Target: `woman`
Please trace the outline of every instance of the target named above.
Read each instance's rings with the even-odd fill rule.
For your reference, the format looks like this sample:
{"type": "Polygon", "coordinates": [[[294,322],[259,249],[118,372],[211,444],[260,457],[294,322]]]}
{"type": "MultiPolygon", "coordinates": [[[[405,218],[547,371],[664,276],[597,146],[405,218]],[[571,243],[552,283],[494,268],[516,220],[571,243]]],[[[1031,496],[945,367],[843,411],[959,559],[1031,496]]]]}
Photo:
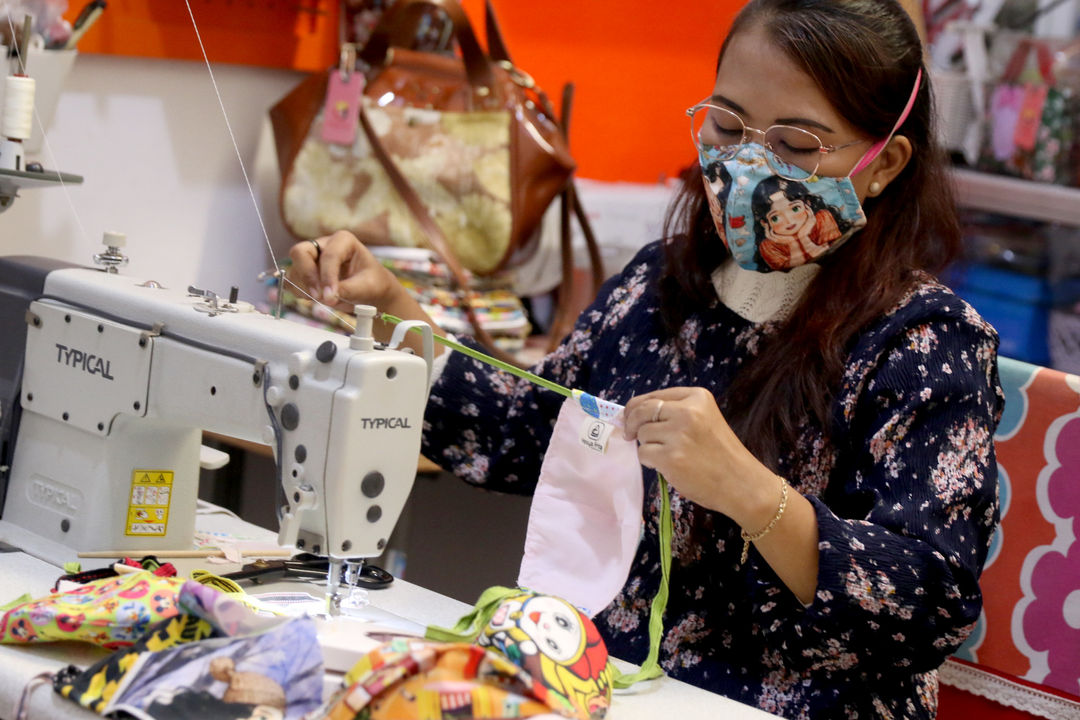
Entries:
{"type": "MultiPolygon", "coordinates": [[[[538,373],[626,406],[626,435],[639,441],[639,459],[670,482],[675,536],[661,662],[669,675],[788,717],[934,717],[938,667],[972,630],[982,605],[978,579],[998,517],[993,436],[1003,403],[996,367],[997,334],[974,311],[931,277],[959,250],[959,231],[940,155],[933,143],[931,95],[917,32],[896,0],[753,0],[740,12],[721,50],[712,96],[691,110],[699,159],[669,217],[668,239],[645,247],[620,275],[609,281],[558,349],[539,364],[538,373]],[[752,189],[775,175],[798,183],[840,209],[845,228],[813,262],[782,271],[757,272],[752,189]]],[[[452,353],[434,384],[425,422],[424,453],[472,483],[504,491],[530,493],[562,398],[452,353]]],[[[422,315],[353,237],[340,232],[315,244],[295,246],[293,275],[329,299],[372,302],[397,315],[422,315]]],[[[646,529],[624,589],[595,619],[613,656],[640,662],[648,649],[647,617],[659,578],[656,475],[646,471],[646,529]]]]}

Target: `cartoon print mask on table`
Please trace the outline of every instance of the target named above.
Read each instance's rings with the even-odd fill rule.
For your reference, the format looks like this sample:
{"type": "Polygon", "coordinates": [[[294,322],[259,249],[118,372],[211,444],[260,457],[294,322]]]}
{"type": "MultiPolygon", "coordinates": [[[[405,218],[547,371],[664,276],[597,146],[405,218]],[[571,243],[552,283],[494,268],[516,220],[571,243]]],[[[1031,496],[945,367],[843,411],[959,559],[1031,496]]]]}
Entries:
{"type": "Polygon", "coordinates": [[[496,650],[524,669],[551,693],[574,709],[578,715],[593,718],[603,716],[611,702],[612,676],[606,647],[595,625],[577,609],[561,598],[524,591],[502,601],[477,639],[477,644],[496,650]]]}

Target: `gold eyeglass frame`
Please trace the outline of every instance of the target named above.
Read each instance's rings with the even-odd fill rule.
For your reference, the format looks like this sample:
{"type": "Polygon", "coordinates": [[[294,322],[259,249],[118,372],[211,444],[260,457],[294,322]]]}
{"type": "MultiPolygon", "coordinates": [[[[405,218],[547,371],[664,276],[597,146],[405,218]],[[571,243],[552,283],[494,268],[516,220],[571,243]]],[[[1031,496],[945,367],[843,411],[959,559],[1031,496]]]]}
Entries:
{"type": "MultiPolygon", "coordinates": [[[[816,175],[823,156],[861,143],[872,142],[867,140],[855,140],[839,145],[827,145],[815,133],[791,125],[775,124],[763,130],[748,126],[738,114],[731,110],[720,106],[706,99],[688,108],[685,113],[691,120],[691,140],[697,147],[700,142],[694,131],[694,115],[703,108],[707,108],[725,113],[736,119],[743,129],[739,143],[728,145],[709,145],[712,147],[725,148],[725,153],[720,159],[728,159],[735,156],[740,148],[748,143],[749,134],[753,132],[761,136],[763,146],[769,150],[771,154],[790,168],[796,168],[801,172],[805,172],[806,176],[785,176],[786,169],[773,166],[772,158],[767,157],[771,168],[784,178],[792,180],[802,180],[816,175]],[[794,131],[816,141],[818,145],[818,154],[812,171],[807,171],[796,164],[786,161],[766,139],[768,133],[775,128],[781,128],[794,131]]],[[[807,152],[814,152],[811,148],[807,152]]]]}

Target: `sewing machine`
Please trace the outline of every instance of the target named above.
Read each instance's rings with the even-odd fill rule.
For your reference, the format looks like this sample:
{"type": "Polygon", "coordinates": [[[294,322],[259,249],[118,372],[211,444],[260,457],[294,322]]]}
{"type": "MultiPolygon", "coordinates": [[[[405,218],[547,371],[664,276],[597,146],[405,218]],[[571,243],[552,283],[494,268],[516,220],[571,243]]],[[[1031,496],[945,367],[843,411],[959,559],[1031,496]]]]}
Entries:
{"type": "Polygon", "coordinates": [[[409,495],[415,474],[432,357],[431,328],[422,323],[400,323],[388,347],[376,343],[370,334],[375,308],[359,306],[356,331],[351,337],[275,318],[237,299],[192,287],[181,289],[126,276],[116,271],[125,262],[119,239],[107,239],[108,251],[94,257],[107,270],[85,268],[36,257],[0,257],[0,539],[54,564],[74,559],[77,551],[171,550],[192,548],[203,430],[271,446],[278,474],[280,544],[330,557],[332,583],[343,559],[380,555],[409,495]],[[398,348],[406,331],[418,327],[424,335],[424,359],[398,348]]]}

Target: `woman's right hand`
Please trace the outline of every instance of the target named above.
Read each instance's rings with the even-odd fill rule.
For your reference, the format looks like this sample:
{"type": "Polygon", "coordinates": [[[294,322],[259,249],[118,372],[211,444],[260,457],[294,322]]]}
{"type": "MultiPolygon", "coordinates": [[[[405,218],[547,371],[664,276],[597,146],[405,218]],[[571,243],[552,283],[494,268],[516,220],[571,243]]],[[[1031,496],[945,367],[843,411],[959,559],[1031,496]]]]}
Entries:
{"type": "MultiPolygon", "coordinates": [[[[287,280],[297,286],[315,300],[341,312],[351,315],[356,304],[374,305],[378,310],[405,320],[419,320],[429,323],[436,335],[445,335],[389,270],[380,263],[355,235],[347,231],[339,231],[313,241],[305,240],[294,245],[290,250],[291,265],[286,276],[287,280]]],[[[384,343],[389,340],[393,327],[387,323],[375,322],[373,329],[376,338],[384,343]]],[[[409,332],[404,344],[422,352],[418,335],[409,332]]],[[[435,354],[440,355],[444,348],[436,343],[435,354]]]]}
{"type": "Polygon", "coordinates": [[[355,304],[367,304],[382,308],[396,304],[397,295],[404,294],[404,290],[394,277],[351,232],[342,230],[312,241],[306,240],[295,244],[290,250],[291,266],[287,273],[288,280],[310,295],[312,299],[336,309],[351,313],[355,304]]]}

